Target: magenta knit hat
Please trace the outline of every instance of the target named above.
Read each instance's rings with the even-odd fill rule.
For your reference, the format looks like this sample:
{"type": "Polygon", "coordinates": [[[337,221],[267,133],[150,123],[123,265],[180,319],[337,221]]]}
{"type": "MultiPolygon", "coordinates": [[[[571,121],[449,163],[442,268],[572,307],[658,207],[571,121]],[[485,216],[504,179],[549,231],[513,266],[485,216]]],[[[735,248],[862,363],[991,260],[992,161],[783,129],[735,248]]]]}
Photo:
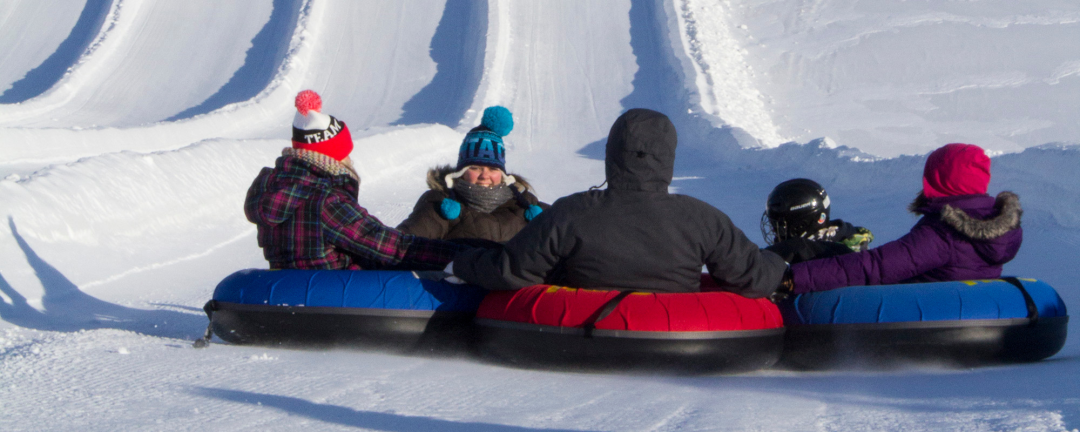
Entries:
{"type": "Polygon", "coordinates": [[[937,198],[949,196],[981,194],[987,193],[990,176],[991,161],[982,148],[974,145],[959,143],[952,143],[939,148],[929,155],[925,165],[923,177],[923,193],[928,198],[937,198]]]}

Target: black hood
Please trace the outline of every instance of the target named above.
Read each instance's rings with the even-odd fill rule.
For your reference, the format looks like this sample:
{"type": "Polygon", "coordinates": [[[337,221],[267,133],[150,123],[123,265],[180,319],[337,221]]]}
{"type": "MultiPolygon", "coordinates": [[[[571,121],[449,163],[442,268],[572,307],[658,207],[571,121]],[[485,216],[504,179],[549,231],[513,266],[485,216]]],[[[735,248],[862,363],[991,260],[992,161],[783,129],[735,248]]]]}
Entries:
{"type": "Polygon", "coordinates": [[[665,114],[646,109],[631,109],[619,117],[611,127],[606,146],[606,176],[609,189],[666,192],[672,180],[677,140],[675,127],[665,114]]]}

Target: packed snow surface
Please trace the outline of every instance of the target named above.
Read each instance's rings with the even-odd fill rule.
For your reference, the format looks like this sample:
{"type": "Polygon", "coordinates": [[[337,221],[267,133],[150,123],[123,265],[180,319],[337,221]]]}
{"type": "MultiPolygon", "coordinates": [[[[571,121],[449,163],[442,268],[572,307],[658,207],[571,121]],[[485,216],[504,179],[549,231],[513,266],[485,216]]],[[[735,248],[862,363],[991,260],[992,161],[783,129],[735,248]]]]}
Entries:
{"type": "Polygon", "coordinates": [[[1014,190],[1024,203],[1025,245],[1005,273],[1039,278],[1056,287],[1069,307],[1080,301],[1080,173],[1080,4],[1070,0],[940,2],[852,0],[487,1],[265,0],[239,2],[118,0],[7,0],[0,7],[0,351],[0,430],[469,430],[1075,430],[1080,428],[1080,345],[1072,338],[1057,356],[1035,364],[967,369],[917,367],[885,371],[802,372],[767,370],[732,376],[689,377],[568,373],[512,369],[464,358],[435,358],[346,350],[312,351],[233,346],[216,341],[208,350],[190,347],[207,325],[201,307],[219,280],[238,269],[267,267],[241,205],[251,179],[289,144],[293,95],[308,87],[323,95],[324,111],[348,123],[356,143],[353,157],[363,178],[359,202],[390,226],[403,219],[424,189],[426,168],[455,160],[458,143],[486,105],[503,104],[515,114],[516,128],[507,138],[509,171],[528,176],[545,202],[601,183],[607,128],[620,113],[635,106],[661,110],[676,122],[680,144],[674,190],[705,200],[726,212],[755,241],[766,194],[776,183],[796,176],[816,179],[830,191],[835,216],[873,229],[878,245],[903,235],[917,219],[903,210],[918,190],[924,154],[949,141],[979,144],[994,154],[991,192],[1014,190]]]}

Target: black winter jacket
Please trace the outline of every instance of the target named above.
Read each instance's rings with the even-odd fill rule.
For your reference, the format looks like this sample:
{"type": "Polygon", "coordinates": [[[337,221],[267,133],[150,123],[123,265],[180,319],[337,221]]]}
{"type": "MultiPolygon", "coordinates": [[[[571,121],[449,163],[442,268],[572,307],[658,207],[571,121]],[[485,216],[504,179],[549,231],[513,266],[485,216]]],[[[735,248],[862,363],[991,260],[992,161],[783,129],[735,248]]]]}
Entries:
{"type": "Polygon", "coordinates": [[[695,292],[700,290],[701,269],[703,264],[722,288],[749,297],[764,297],[772,293],[781,281],[786,265],[778,255],[758,248],[719,210],[695,198],[667,193],[672,179],[677,139],[674,126],[664,114],[644,109],[633,109],[623,114],[612,126],[607,143],[606,170],[608,189],[577,193],[558,200],[501,248],[469,251],[459,254],[453,264],[454,274],[465,280],[488,289],[512,290],[543,283],[585,288],[628,289],[653,292],[695,292]]]}

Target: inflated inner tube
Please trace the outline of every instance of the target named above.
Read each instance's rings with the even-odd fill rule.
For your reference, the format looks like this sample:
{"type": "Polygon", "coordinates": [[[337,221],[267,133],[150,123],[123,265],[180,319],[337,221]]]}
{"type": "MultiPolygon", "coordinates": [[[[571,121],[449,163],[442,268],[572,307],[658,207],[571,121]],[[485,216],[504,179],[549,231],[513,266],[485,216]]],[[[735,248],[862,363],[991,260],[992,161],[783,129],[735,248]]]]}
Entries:
{"type": "Polygon", "coordinates": [[[414,273],[405,271],[289,270],[243,270],[229,276],[219,283],[207,308],[213,333],[228,342],[240,344],[287,345],[348,345],[406,351],[421,349],[464,349],[471,334],[471,321],[486,291],[474,287],[418,278],[414,273]]]}
{"type": "Polygon", "coordinates": [[[538,285],[515,291],[493,291],[485,298],[478,309],[476,322],[479,334],[478,353],[489,360],[511,365],[552,369],[619,370],[665,370],[677,373],[737,372],[767,367],[779,360],[784,330],[779,312],[773,304],[763,299],[754,300],[723,292],[687,293],[654,293],[593,290],[544,285],[538,285]]]}
{"type": "Polygon", "coordinates": [[[1041,360],[1056,354],[1066,341],[1068,317],[1064,303],[1053,288],[1039,280],[1022,278],[852,287],[800,295],[779,305],[788,329],[781,365],[801,369],[816,369],[849,366],[872,366],[897,365],[910,362],[968,366],[1041,360]]]}

